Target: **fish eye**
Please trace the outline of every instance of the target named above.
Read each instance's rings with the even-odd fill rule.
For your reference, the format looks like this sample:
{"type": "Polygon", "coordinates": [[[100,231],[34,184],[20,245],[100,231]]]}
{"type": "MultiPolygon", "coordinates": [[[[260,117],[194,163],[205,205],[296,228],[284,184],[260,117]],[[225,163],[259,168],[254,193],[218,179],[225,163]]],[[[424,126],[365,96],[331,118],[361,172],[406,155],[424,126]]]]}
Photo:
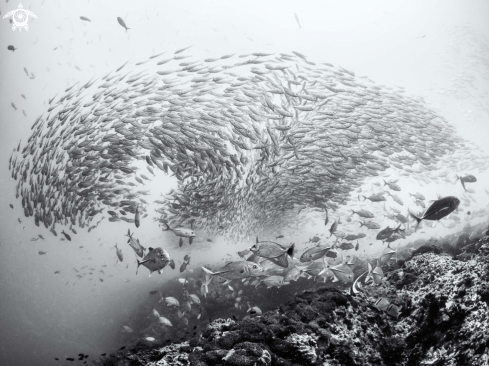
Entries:
{"type": "Polygon", "coordinates": [[[253,269],[257,269],[257,266],[255,265],[253,265],[253,269]]]}

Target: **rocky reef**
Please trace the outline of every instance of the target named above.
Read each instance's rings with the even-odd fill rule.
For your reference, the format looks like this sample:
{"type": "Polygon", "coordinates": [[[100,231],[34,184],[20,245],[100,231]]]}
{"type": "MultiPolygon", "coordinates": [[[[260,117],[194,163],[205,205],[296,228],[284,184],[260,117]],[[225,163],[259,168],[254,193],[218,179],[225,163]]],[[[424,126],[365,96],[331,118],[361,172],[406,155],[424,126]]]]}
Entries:
{"type": "Polygon", "coordinates": [[[264,312],[261,316],[238,319],[220,319],[210,322],[202,332],[182,343],[148,349],[135,349],[125,354],[119,353],[100,361],[98,365],[141,365],[152,366],[175,365],[216,366],[321,365],[325,366],[382,365],[436,365],[440,366],[463,365],[489,365],[489,260],[489,233],[481,230],[475,237],[463,234],[450,239],[426,242],[414,249],[404,252],[404,257],[392,263],[384,270],[385,276],[383,283],[377,286],[364,286],[364,291],[351,297],[347,287],[341,288],[325,285],[299,293],[277,308],[264,312]],[[398,316],[378,309],[374,304],[381,297],[400,308],[398,316]]]}

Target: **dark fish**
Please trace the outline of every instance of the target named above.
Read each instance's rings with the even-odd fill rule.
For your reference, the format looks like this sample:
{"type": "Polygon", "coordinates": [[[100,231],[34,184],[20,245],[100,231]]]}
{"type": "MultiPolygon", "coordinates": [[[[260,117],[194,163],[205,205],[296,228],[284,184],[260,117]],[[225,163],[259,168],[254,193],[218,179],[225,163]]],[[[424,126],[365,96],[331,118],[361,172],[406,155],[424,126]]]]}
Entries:
{"type": "Polygon", "coordinates": [[[88,21],[90,22],[92,21],[88,18],[84,16],[80,16],[80,19],[84,21],[88,21]]]}
{"type": "Polygon", "coordinates": [[[401,232],[404,231],[400,229],[401,225],[400,223],[399,225],[396,229],[388,227],[382,230],[377,234],[376,239],[384,241],[391,237],[393,235],[401,232]]]}
{"type": "Polygon", "coordinates": [[[12,45],[10,45],[6,48],[11,51],[15,51],[17,49],[12,45]]]}
{"type": "Polygon", "coordinates": [[[134,219],[136,227],[139,228],[140,226],[140,217],[138,209],[138,206],[136,209],[135,217],[135,221],[134,219]]]}
{"type": "Polygon", "coordinates": [[[117,20],[120,25],[126,29],[126,33],[127,31],[127,30],[131,28],[127,28],[127,27],[123,19],[119,17],[117,17],[117,20]]]}
{"type": "Polygon", "coordinates": [[[276,239],[283,238],[284,238],[284,235],[280,235],[276,237],[276,239]]]}
{"type": "Polygon", "coordinates": [[[184,272],[185,271],[188,264],[189,264],[189,260],[185,260],[182,264],[180,268],[180,272],[184,272]]]}
{"type": "MultiPolygon", "coordinates": [[[[339,248],[343,250],[349,250],[354,248],[354,245],[351,243],[346,242],[342,242],[341,244],[337,246],[339,248]]],[[[356,236],[355,237],[356,239],[356,236]]]]}
{"type": "Polygon", "coordinates": [[[57,275],[61,272],[59,271],[55,271],[54,274],[57,275]]]}
{"type": "Polygon", "coordinates": [[[66,240],[67,238],[70,242],[71,240],[70,234],[69,236],[68,234],[64,232],[64,229],[62,232],[66,238],[66,240]]]}
{"type": "Polygon", "coordinates": [[[137,260],[138,264],[137,269],[142,264],[150,270],[150,275],[156,270],[160,275],[162,270],[166,265],[168,265],[170,261],[170,257],[167,251],[159,247],[154,249],[150,247],[148,254],[144,257],[142,261],[137,260]]]}
{"type": "Polygon", "coordinates": [[[40,251],[39,251],[38,254],[40,255],[44,255],[48,252],[40,251]]]}
{"type": "Polygon", "coordinates": [[[157,290],[153,290],[148,293],[151,295],[153,295],[159,292],[157,290]]]}
{"type": "Polygon", "coordinates": [[[72,358],[66,358],[67,361],[73,361],[76,359],[72,358]]]}
{"type": "Polygon", "coordinates": [[[329,236],[331,237],[337,229],[337,228],[339,224],[339,223],[336,219],[331,226],[329,230],[331,235],[329,236]]]}
{"type": "Polygon", "coordinates": [[[13,209],[14,208],[12,204],[9,204],[9,206],[13,209]]]}
{"type": "Polygon", "coordinates": [[[411,213],[410,214],[417,222],[416,230],[421,220],[439,220],[445,217],[455,210],[460,205],[460,200],[453,196],[448,196],[435,201],[427,210],[421,218],[416,216],[411,213]]]}
{"type": "Polygon", "coordinates": [[[169,265],[172,269],[173,271],[175,268],[175,263],[173,259],[171,259],[169,263],[169,265]]]}
{"type": "Polygon", "coordinates": [[[122,350],[126,348],[124,345],[123,347],[122,347],[118,350],[122,350]]]}

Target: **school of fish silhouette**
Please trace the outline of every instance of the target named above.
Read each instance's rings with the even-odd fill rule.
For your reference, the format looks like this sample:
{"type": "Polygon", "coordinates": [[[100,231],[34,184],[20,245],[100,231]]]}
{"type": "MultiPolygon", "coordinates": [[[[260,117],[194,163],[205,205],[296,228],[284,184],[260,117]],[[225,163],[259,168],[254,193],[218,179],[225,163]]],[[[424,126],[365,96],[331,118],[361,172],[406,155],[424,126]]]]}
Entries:
{"type": "Polygon", "coordinates": [[[405,96],[403,88],[382,86],[341,67],[325,63],[314,63],[299,52],[275,54],[226,55],[219,58],[194,60],[182,48],[163,60],[161,54],[134,65],[136,71],[126,72],[127,63],[97,81],[93,79],[80,86],[74,85],[49,101],[50,107],[31,127],[32,134],[23,148],[19,144],[10,157],[9,168],[17,182],[16,197],[21,196],[25,216],[34,218],[36,225],[54,229],[54,224],[75,226],[93,228],[92,220],[107,211],[109,221],[135,222],[124,213],[146,212],[148,204],[142,197],[151,192],[143,190],[144,180],[152,180],[140,172],[145,168],[152,174],[158,169],[179,179],[178,189],[174,189],[160,201],[155,220],[171,228],[183,223],[234,238],[260,235],[263,231],[286,226],[297,220],[297,206],[314,207],[325,210],[347,204],[353,190],[361,186],[364,180],[387,170],[421,174],[472,160],[473,145],[457,135],[454,127],[426,105],[422,98],[405,96]],[[136,70],[149,62],[167,66],[151,76],[147,70],[136,70]],[[116,209],[125,211],[120,217],[116,209]]]}

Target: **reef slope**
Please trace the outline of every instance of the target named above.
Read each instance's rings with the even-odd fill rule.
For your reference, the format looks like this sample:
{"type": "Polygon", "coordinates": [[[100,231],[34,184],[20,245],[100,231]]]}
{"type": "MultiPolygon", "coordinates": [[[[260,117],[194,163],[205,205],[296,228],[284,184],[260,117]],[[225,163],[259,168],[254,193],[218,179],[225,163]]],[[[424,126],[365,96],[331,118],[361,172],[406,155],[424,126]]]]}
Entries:
{"type": "Polygon", "coordinates": [[[266,312],[262,316],[235,321],[231,319],[218,319],[209,324],[204,332],[186,342],[148,350],[134,350],[130,353],[113,355],[98,364],[105,365],[144,365],[151,366],[174,365],[216,366],[291,365],[448,365],[487,365],[489,361],[489,306],[489,235],[468,244],[472,254],[454,257],[428,244],[415,252],[420,253],[431,247],[436,250],[413,256],[390,268],[383,283],[379,287],[365,286],[365,292],[353,296],[332,286],[302,292],[275,310],[266,312]],[[398,320],[373,306],[376,300],[382,297],[401,307],[398,320]]]}

